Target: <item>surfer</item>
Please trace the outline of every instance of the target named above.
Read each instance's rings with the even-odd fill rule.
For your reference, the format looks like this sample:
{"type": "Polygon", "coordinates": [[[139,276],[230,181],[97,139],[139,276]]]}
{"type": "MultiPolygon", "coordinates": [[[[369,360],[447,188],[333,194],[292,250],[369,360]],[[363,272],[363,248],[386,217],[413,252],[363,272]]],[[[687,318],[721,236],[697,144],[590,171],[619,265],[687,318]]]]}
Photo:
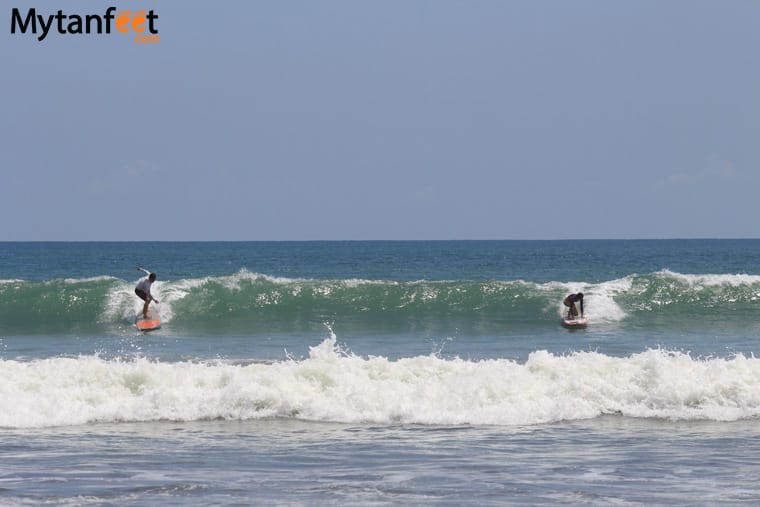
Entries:
{"type": "Polygon", "coordinates": [[[143,308],[143,318],[148,319],[148,308],[151,301],[155,301],[156,304],[160,302],[152,296],[150,291],[152,283],[156,281],[156,274],[138,266],[137,269],[147,274],[149,276],[144,277],[139,280],[135,290],[136,295],[142,299],[145,302],[143,308]]]}
{"type": "Polygon", "coordinates": [[[583,307],[583,296],[584,298],[582,291],[577,293],[568,295],[563,302],[564,306],[568,307],[568,318],[575,319],[578,315],[578,310],[576,307],[575,303],[579,301],[580,309],[580,314],[582,318],[584,312],[583,307]]]}

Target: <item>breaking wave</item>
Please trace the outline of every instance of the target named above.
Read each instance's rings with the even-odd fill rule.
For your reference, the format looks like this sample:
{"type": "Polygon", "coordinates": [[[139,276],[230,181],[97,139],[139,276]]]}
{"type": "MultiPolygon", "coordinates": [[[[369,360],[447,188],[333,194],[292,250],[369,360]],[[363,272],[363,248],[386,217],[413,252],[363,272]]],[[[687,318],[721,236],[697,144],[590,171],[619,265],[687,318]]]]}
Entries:
{"type": "MultiPolygon", "coordinates": [[[[354,279],[326,280],[279,278],[243,270],[229,275],[156,282],[154,288],[165,327],[184,333],[249,333],[293,332],[321,330],[325,321],[339,322],[343,328],[355,332],[384,332],[447,331],[455,328],[464,332],[497,332],[515,327],[555,325],[562,310],[562,299],[569,292],[583,291],[586,295],[585,308],[593,322],[676,328],[691,325],[706,314],[711,315],[711,322],[722,319],[736,326],[755,322],[760,291],[760,276],[740,275],[688,275],[666,271],[641,275],[635,274],[601,283],[567,282],[534,282],[522,280],[391,281],[354,279]]],[[[130,328],[141,303],[133,292],[134,282],[106,276],[85,279],[61,279],[46,281],[0,280],[0,334],[11,335],[54,333],[107,333],[130,328]]]]}

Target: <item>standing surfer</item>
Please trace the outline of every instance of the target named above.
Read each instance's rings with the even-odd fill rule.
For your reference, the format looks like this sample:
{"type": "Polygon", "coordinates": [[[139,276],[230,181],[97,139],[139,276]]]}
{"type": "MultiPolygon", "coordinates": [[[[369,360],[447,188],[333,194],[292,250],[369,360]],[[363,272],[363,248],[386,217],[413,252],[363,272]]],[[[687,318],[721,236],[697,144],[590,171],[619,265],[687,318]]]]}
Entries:
{"type": "Polygon", "coordinates": [[[143,318],[148,319],[148,308],[151,301],[155,301],[158,305],[159,301],[152,296],[150,291],[152,283],[156,281],[156,274],[138,266],[137,269],[147,274],[149,276],[144,277],[139,280],[135,289],[135,294],[145,302],[143,308],[143,318]]]}
{"type": "Polygon", "coordinates": [[[568,307],[568,317],[571,319],[575,319],[578,315],[578,310],[576,307],[575,303],[579,301],[580,309],[580,314],[582,318],[584,312],[583,307],[583,296],[584,298],[582,291],[577,293],[568,295],[563,302],[564,306],[568,307]]]}

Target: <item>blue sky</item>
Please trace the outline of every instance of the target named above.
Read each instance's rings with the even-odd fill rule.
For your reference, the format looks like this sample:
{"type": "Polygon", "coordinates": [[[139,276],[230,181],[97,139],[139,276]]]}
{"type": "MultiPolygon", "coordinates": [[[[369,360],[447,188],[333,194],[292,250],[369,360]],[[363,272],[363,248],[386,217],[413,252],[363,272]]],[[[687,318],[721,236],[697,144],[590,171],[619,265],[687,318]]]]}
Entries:
{"type": "Polygon", "coordinates": [[[0,240],[265,240],[362,239],[508,239],[760,237],[757,191],[760,187],[760,1],[431,1],[75,2],[3,2],[2,71],[3,104],[0,119],[0,212],[4,218],[0,240]],[[31,34],[10,33],[11,8],[36,8],[39,14],[103,14],[111,4],[121,9],[154,9],[161,42],[137,45],[128,34],[80,35],[51,33],[41,43],[31,34]]]}

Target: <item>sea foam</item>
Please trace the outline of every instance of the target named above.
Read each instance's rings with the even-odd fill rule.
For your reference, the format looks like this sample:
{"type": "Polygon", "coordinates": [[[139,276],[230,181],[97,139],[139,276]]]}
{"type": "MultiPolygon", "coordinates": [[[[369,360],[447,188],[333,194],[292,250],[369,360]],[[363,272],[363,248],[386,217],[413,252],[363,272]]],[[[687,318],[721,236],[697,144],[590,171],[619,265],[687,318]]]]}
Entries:
{"type": "Polygon", "coordinates": [[[760,359],[739,355],[729,358],[697,358],[681,352],[653,349],[626,357],[614,357],[589,351],[560,356],[541,350],[533,352],[523,364],[506,358],[484,360],[446,359],[431,355],[390,360],[380,356],[359,357],[343,350],[332,335],[311,349],[308,357],[267,363],[185,362],[170,363],[142,358],[123,360],[92,356],[52,358],[28,361],[0,360],[0,428],[31,428],[104,422],[183,421],[218,419],[239,420],[278,417],[344,423],[453,425],[528,425],[592,418],[605,414],[642,418],[729,421],[760,416],[760,359]]]}

